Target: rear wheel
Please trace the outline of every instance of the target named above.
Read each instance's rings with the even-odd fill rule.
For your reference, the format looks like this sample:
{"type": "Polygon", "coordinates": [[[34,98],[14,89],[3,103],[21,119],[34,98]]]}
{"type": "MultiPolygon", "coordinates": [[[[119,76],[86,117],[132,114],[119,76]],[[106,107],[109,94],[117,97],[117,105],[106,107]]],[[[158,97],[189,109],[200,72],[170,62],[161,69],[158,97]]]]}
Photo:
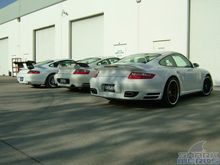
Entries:
{"type": "Polygon", "coordinates": [[[176,105],[179,99],[180,93],[180,89],[178,80],[175,78],[170,78],[167,82],[164,89],[163,97],[162,102],[163,102],[165,106],[172,107],[176,105]]]}
{"type": "Polygon", "coordinates": [[[52,74],[48,76],[46,80],[46,84],[45,82],[46,86],[46,87],[50,88],[54,88],[57,87],[57,84],[55,83],[54,74],[52,74]]]}
{"type": "Polygon", "coordinates": [[[209,96],[211,94],[213,87],[212,79],[211,76],[207,75],[204,80],[203,85],[202,95],[205,96],[209,96]]]}

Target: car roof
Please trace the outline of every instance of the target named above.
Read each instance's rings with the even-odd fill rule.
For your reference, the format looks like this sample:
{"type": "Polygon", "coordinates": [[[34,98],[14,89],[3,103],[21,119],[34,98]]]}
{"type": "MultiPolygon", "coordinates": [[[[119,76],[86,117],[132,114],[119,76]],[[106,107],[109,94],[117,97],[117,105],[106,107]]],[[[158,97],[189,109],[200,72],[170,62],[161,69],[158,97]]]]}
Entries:
{"type": "Polygon", "coordinates": [[[75,61],[71,59],[56,59],[54,60],[49,60],[41,61],[36,63],[35,66],[46,66],[56,62],[67,60],[70,60],[75,61]],[[47,61],[48,61],[48,62],[47,63],[47,61]]]}
{"type": "Polygon", "coordinates": [[[133,56],[141,55],[150,54],[159,54],[160,56],[160,58],[162,58],[166,56],[172,54],[177,53],[179,52],[171,51],[156,51],[154,52],[147,52],[137,53],[126,56],[124,57],[133,56]]]}
{"type": "Polygon", "coordinates": [[[158,52],[156,53],[163,55],[161,56],[166,56],[172,54],[177,53],[179,52],[171,51],[160,51],[162,52],[158,52]]]}
{"type": "Polygon", "coordinates": [[[121,58],[113,56],[109,56],[107,57],[101,57],[101,60],[103,60],[111,58],[115,58],[119,59],[121,58]]]}
{"type": "Polygon", "coordinates": [[[76,60],[70,59],[55,59],[54,62],[62,61],[66,60],[70,60],[74,61],[76,60]]]}

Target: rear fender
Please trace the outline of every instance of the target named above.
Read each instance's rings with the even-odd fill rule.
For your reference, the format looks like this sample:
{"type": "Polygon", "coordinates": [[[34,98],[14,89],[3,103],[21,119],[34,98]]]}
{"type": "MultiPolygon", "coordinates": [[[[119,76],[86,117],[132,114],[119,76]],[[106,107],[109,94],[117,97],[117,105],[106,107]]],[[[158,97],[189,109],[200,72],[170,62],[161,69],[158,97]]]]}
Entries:
{"type": "Polygon", "coordinates": [[[50,75],[55,75],[57,73],[54,72],[52,73],[50,73],[46,76],[44,77],[46,77],[44,81],[44,86],[46,84],[47,80],[50,75]]]}
{"type": "Polygon", "coordinates": [[[166,80],[164,84],[163,82],[164,87],[163,85],[163,91],[164,91],[166,84],[170,78],[176,78],[178,80],[180,91],[180,95],[183,88],[183,85],[181,81],[180,80],[179,76],[176,74],[169,74],[171,75],[167,75],[165,80],[166,80]]]}

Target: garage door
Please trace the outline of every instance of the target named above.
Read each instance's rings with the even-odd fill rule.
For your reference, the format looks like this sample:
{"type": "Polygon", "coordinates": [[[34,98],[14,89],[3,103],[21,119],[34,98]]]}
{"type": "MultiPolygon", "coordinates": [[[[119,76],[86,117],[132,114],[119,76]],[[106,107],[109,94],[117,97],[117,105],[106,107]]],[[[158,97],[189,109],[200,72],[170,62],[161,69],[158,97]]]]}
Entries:
{"type": "Polygon", "coordinates": [[[104,18],[103,14],[98,16],[89,18],[76,21],[72,22],[72,29],[71,34],[72,32],[72,39],[71,37],[72,43],[72,58],[76,60],[78,59],[82,59],[87,57],[96,56],[103,56],[104,50],[103,46],[104,44],[104,24],[103,20],[104,18]]]}
{"type": "Polygon", "coordinates": [[[37,62],[47,60],[54,59],[55,53],[55,27],[48,27],[50,28],[45,28],[40,30],[36,30],[35,33],[35,58],[37,62]]]}
{"type": "Polygon", "coordinates": [[[8,38],[4,39],[0,39],[0,75],[8,75],[8,71],[10,70],[9,65],[8,49],[8,38]]]}
{"type": "Polygon", "coordinates": [[[208,69],[212,74],[214,81],[215,85],[220,85],[220,72],[219,74],[220,68],[220,20],[219,22],[220,10],[220,0],[191,0],[191,30],[190,53],[191,59],[193,62],[197,62],[199,63],[201,67],[208,69]]]}

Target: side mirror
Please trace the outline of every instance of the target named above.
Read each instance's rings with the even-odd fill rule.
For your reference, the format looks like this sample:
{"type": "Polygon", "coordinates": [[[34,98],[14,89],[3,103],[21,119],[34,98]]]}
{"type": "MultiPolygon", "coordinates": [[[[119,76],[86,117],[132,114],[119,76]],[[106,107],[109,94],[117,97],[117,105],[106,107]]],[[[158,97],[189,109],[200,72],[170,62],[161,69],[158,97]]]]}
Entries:
{"type": "Polygon", "coordinates": [[[198,68],[199,66],[199,64],[197,63],[193,63],[194,68],[198,68]]]}

